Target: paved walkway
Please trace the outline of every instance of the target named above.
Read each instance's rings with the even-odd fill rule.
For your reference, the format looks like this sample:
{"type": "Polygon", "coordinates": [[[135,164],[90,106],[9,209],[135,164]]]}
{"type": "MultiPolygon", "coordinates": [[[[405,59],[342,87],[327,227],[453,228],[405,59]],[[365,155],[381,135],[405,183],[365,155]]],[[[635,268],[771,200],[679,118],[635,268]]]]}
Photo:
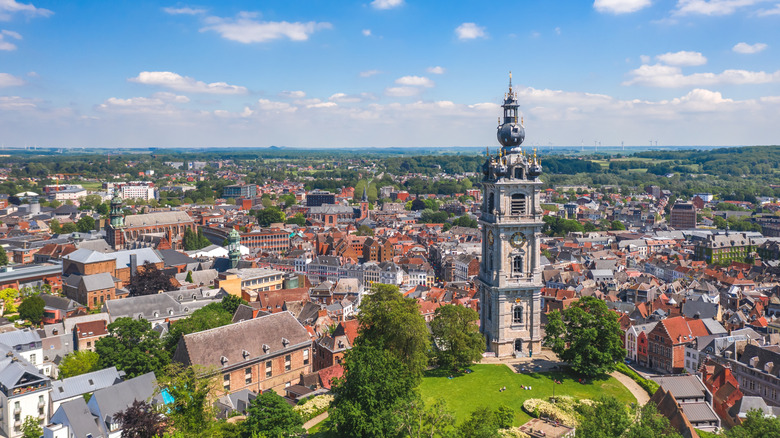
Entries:
{"type": "Polygon", "coordinates": [[[650,397],[646,391],[638,384],[628,376],[624,374],[617,371],[613,371],[610,375],[615,378],[625,386],[635,397],[639,405],[642,406],[646,404],[649,401],[650,397]]]}
{"type": "Polygon", "coordinates": [[[304,429],[308,430],[312,428],[316,425],[328,418],[328,413],[327,411],[317,416],[306,422],[303,426],[304,429]]]}

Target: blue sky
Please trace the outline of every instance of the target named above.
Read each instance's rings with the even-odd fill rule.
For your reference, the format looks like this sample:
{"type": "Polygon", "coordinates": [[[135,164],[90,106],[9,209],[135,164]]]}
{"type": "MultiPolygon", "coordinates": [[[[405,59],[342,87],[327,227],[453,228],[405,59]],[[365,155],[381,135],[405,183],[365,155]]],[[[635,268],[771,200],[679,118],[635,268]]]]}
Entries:
{"type": "Polygon", "coordinates": [[[703,145],[777,144],[780,137],[780,0],[642,0],[458,2],[401,0],[349,1],[308,1],[186,2],[0,0],[0,143],[9,146],[105,147],[190,146],[400,147],[411,146],[496,146],[494,131],[510,69],[525,119],[528,146],[616,144],[703,145]]]}

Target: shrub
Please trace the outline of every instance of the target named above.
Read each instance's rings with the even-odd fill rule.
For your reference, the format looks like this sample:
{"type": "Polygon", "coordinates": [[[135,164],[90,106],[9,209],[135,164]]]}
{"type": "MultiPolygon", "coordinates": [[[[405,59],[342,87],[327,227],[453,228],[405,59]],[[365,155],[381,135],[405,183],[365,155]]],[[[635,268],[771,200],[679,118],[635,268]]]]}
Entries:
{"type": "Polygon", "coordinates": [[[616,366],[616,370],[628,376],[643,388],[650,396],[654,395],[660,386],[659,384],[651,380],[644,378],[637,373],[633,369],[629,368],[625,363],[619,362],[616,366]]]}
{"type": "Polygon", "coordinates": [[[519,427],[514,427],[507,429],[500,429],[498,432],[498,436],[501,438],[529,438],[531,436],[521,431],[519,427]]]}
{"type": "Polygon", "coordinates": [[[559,422],[564,425],[571,427],[577,427],[578,423],[576,416],[576,412],[579,402],[575,401],[566,402],[561,404],[557,403],[553,403],[540,399],[528,399],[523,404],[523,409],[531,415],[538,417],[544,417],[559,422]]]}
{"type": "Polygon", "coordinates": [[[328,394],[310,397],[302,404],[297,405],[292,409],[296,412],[303,418],[304,423],[328,410],[335,396],[328,394]]]}

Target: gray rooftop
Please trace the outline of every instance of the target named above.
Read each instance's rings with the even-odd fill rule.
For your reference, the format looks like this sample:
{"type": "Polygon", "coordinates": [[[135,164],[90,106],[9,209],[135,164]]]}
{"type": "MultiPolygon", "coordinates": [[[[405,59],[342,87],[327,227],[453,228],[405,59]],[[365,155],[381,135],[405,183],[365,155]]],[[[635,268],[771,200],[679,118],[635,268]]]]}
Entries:
{"type": "Polygon", "coordinates": [[[68,378],[60,381],[53,381],[52,386],[51,397],[52,401],[59,401],[86,394],[111,386],[122,381],[120,374],[114,366],[106,369],[101,370],[68,378]]]}
{"type": "Polygon", "coordinates": [[[667,377],[654,377],[653,380],[660,384],[665,390],[670,391],[675,398],[679,401],[689,398],[702,397],[706,394],[706,389],[697,376],[669,376],[667,377]]]}

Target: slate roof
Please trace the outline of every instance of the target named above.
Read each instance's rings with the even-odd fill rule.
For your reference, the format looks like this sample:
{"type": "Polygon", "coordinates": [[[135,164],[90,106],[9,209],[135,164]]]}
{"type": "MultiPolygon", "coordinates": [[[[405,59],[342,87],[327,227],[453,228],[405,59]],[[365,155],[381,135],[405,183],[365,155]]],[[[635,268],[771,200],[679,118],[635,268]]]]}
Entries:
{"type": "Polygon", "coordinates": [[[780,377],[780,353],[768,348],[763,348],[759,346],[751,344],[747,344],[743,352],[738,361],[743,364],[750,367],[751,358],[755,357],[758,359],[754,368],[760,372],[765,372],[765,365],[770,362],[773,366],[769,369],[768,373],[776,377],[780,377]]]}
{"type": "Polygon", "coordinates": [[[683,315],[689,318],[693,318],[696,317],[701,319],[708,318],[713,318],[717,316],[717,312],[719,305],[715,303],[710,303],[700,300],[689,300],[683,303],[682,310],[683,315]]]}
{"type": "Polygon", "coordinates": [[[51,399],[56,402],[62,400],[93,392],[113,385],[121,382],[123,373],[120,374],[115,367],[112,367],[60,380],[52,381],[51,399]]]}
{"type": "Polygon", "coordinates": [[[64,259],[85,264],[106,261],[115,259],[114,254],[108,254],[96,251],[90,249],[80,248],[75,251],[63,257],[64,259]]]}
{"type": "Polygon", "coordinates": [[[138,227],[153,226],[186,223],[192,223],[193,219],[185,212],[181,211],[170,211],[166,212],[159,212],[126,216],[125,219],[125,227],[138,227]]]}
{"type": "Polygon", "coordinates": [[[119,280],[115,278],[110,274],[106,273],[100,273],[98,274],[86,275],[81,277],[81,281],[83,282],[85,287],[87,291],[92,291],[104,289],[109,289],[114,288],[119,280]]]}
{"type": "Polygon", "coordinates": [[[169,293],[164,293],[125,298],[120,300],[112,300],[106,301],[104,305],[110,316],[111,321],[115,321],[117,318],[126,317],[138,318],[140,316],[148,320],[163,318],[179,317],[190,314],[196,310],[214,302],[214,299],[205,299],[197,301],[193,301],[179,302],[169,293]]]}
{"type": "Polygon", "coordinates": [[[677,400],[704,397],[706,393],[706,389],[702,382],[695,376],[670,376],[666,377],[656,377],[652,379],[660,384],[664,388],[672,394],[677,400]]]}
{"type": "Polygon", "coordinates": [[[122,269],[130,266],[130,257],[133,253],[137,256],[137,266],[142,266],[147,262],[155,264],[163,262],[162,260],[157,252],[150,248],[141,248],[136,249],[117,251],[108,255],[115,257],[116,261],[116,269],[122,269]]]}
{"type": "Polygon", "coordinates": [[[193,364],[222,367],[229,366],[263,357],[276,355],[294,349],[311,342],[308,332],[289,311],[285,311],[183,336],[174,355],[174,360],[187,365],[193,364]],[[223,357],[228,360],[223,363],[223,357]]]}
{"type": "Polygon", "coordinates": [[[125,410],[135,401],[147,401],[154,404],[160,404],[153,402],[157,384],[154,372],[150,372],[126,381],[94,391],[90,403],[96,403],[102,416],[99,420],[103,423],[110,423],[114,414],[125,410]]]}
{"type": "Polygon", "coordinates": [[[709,404],[705,402],[697,402],[695,403],[684,403],[680,405],[683,411],[683,412],[691,423],[714,422],[720,423],[720,419],[709,404]]]}
{"type": "Polygon", "coordinates": [[[52,417],[52,422],[67,422],[72,437],[85,437],[102,438],[106,436],[100,429],[94,416],[89,409],[86,402],[81,396],[62,404],[52,417]]]}
{"type": "Polygon", "coordinates": [[[57,309],[67,311],[74,310],[83,306],[75,301],[64,297],[60,297],[49,294],[40,294],[39,297],[43,299],[46,307],[53,309],[57,309]]]}

